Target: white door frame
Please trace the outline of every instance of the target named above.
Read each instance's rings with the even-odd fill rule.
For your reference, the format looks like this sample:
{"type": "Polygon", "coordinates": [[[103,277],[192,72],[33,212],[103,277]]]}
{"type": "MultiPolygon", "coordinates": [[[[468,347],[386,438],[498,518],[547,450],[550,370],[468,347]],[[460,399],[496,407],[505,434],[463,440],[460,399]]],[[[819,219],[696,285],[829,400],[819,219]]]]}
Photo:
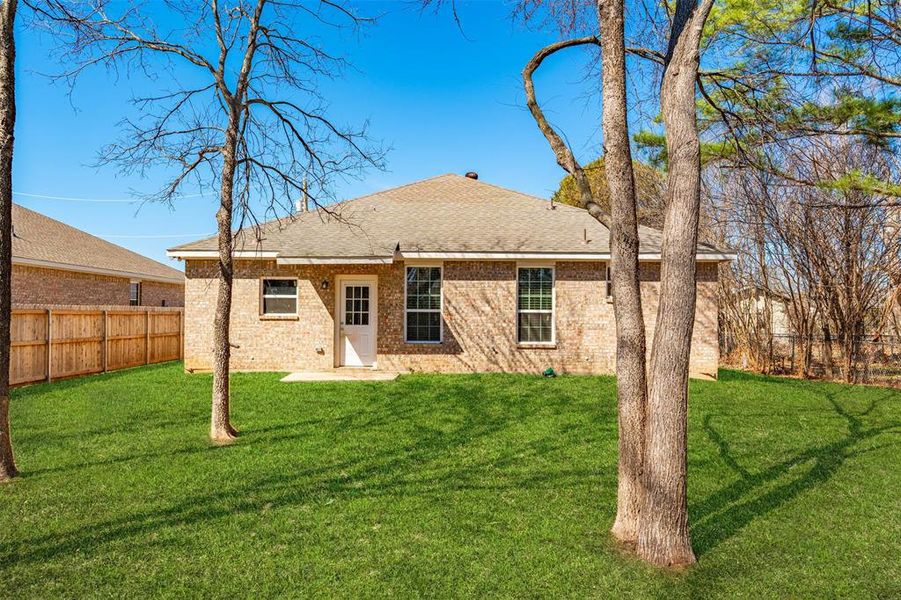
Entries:
{"type": "Polygon", "coordinates": [[[335,275],[335,293],[334,334],[334,367],[341,367],[341,353],[343,345],[341,330],[341,321],[343,312],[342,299],[345,284],[351,282],[369,283],[371,287],[370,310],[370,323],[372,327],[375,349],[375,359],[371,368],[377,368],[378,344],[378,276],[374,274],[356,274],[352,275],[335,275]]]}

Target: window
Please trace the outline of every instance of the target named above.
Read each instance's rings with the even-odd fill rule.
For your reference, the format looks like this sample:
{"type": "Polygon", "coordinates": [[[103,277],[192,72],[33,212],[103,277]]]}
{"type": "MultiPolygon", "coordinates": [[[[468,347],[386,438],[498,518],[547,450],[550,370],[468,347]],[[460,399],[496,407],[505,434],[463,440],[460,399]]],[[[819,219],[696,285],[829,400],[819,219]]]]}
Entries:
{"type": "Polygon", "coordinates": [[[348,325],[369,325],[369,315],[370,285],[347,285],[345,288],[345,306],[344,323],[348,325]]]}
{"type": "Polygon", "coordinates": [[[141,282],[130,282],[130,300],[129,304],[132,306],[141,306],[141,282]]]}
{"type": "Polygon", "coordinates": [[[406,267],[406,341],[410,343],[440,343],[442,338],[441,307],[441,282],[442,272],[441,267],[406,267]]]}
{"type": "Polygon", "coordinates": [[[554,300],[553,296],[554,282],[554,267],[529,267],[518,269],[517,315],[518,321],[518,342],[523,343],[554,343],[554,300]]]}
{"type": "Polygon", "coordinates": [[[262,284],[262,315],[297,315],[297,279],[263,279],[262,284]]]}
{"type": "Polygon", "coordinates": [[[612,289],[611,267],[607,264],[605,272],[605,298],[612,299],[613,294],[612,289]]]}

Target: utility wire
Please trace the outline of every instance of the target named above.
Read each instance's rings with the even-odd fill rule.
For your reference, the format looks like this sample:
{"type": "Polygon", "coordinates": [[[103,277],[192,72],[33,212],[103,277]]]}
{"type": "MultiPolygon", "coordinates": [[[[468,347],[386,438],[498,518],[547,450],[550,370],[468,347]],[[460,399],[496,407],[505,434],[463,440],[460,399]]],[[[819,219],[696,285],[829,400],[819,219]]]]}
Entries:
{"type": "MultiPolygon", "coordinates": [[[[139,202],[139,199],[108,199],[86,198],[58,196],[25,193],[13,191],[13,195],[23,197],[38,199],[82,202],[103,203],[132,203],[139,202]]],[[[180,199],[202,197],[208,196],[212,194],[188,194],[175,197],[172,199],[180,199]]]]}
{"type": "MultiPolygon", "coordinates": [[[[108,203],[133,203],[137,201],[133,199],[108,199],[86,198],[71,197],[34,194],[13,191],[14,195],[31,198],[83,202],[108,203]]],[[[207,237],[214,234],[208,233],[187,233],[185,234],[159,235],[140,235],[118,234],[92,234],[97,237],[104,238],[145,239],[171,239],[184,238],[207,237]]],[[[206,196],[210,194],[191,194],[179,196],[176,198],[190,198],[206,196]]]]}
{"type": "Polygon", "coordinates": [[[159,235],[139,235],[117,234],[92,234],[97,237],[104,238],[143,239],[158,239],[207,237],[214,235],[213,233],[189,233],[185,234],[159,235]]]}

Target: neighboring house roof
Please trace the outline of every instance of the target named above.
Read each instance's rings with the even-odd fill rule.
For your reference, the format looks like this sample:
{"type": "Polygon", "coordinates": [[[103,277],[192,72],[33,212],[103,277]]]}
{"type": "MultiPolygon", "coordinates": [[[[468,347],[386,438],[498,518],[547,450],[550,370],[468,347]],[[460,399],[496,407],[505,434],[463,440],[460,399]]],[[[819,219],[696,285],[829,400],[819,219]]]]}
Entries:
{"type": "MultiPolygon", "coordinates": [[[[264,223],[256,233],[251,227],[237,233],[234,255],[241,257],[277,258],[283,264],[336,262],[390,262],[395,258],[499,259],[539,257],[544,258],[603,259],[609,257],[609,231],[583,209],[549,202],[545,200],[462,176],[447,174],[343,202],[328,209],[338,216],[328,214],[324,211],[301,213],[285,219],[264,223]]],[[[215,256],[218,241],[213,237],[172,248],[168,255],[182,258],[207,258],[215,256]]],[[[640,226],[640,251],[646,260],[659,259],[662,232],[640,226]]],[[[731,256],[711,246],[699,244],[698,254],[700,260],[725,260],[731,256]]]]}
{"type": "Polygon", "coordinates": [[[13,204],[12,215],[14,234],[12,244],[13,263],[48,268],[182,284],[184,283],[184,274],[178,270],[111,243],[19,205],[13,204]]]}

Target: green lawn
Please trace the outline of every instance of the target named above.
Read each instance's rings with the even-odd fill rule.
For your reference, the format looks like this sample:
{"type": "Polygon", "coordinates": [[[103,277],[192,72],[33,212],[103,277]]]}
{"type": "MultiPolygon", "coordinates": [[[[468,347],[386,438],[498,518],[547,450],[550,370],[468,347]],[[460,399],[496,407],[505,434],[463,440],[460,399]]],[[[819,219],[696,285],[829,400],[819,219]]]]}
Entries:
{"type": "Polygon", "coordinates": [[[391,383],[280,384],[276,374],[238,374],[233,377],[233,416],[243,435],[232,447],[211,447],[206,440],[210,377],[184,374],[176,363],[15,390],[11,417],[22,478],[0,488],[0,598],[164,595],[170,597],[356,596],[681,597],[901,597],[901,391],[765,378],[725,371],[719,382],[693,382],[689,426],[689,512],[699,565],[681,576],[658,572],[617,551],[606,534],[614,512],[616,427],[613,379],[564,376],[553,380],[518,375],[408,376],[391,383]]]}

